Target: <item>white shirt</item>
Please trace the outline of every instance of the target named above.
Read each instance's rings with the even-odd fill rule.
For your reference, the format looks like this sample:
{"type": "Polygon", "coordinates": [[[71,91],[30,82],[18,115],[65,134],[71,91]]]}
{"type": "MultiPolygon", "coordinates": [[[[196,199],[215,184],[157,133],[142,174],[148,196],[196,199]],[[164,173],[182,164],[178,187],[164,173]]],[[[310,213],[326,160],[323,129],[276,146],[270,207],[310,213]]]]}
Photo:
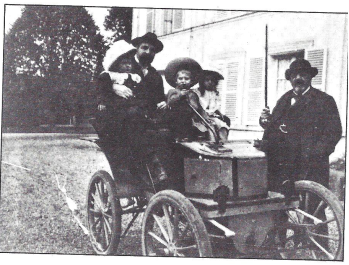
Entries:
{"type": "MultiPolygon", "coordinates": [[[[310,87],[310,86],[302,93],[302,97],[303,96],[309,91],[310,87]]],[[[296,101],[295,97],[294,99],[293,97],[291,100],[291,105],[294,105],[296,101]]],[[[295,91],[292,92],[296,95],[297,95],[295,92],[295,91]]]]}
{"type": "Polygon", "coordinates": [[[206,112],[210,115],[212,115],[215,111],[220,109],[220,105],[219,98],[217,95],[216,91],[208,91],[206,90],[204,95],[202,95],[198,88],[194,88],[196,89],[193,89],[198,95],[199,96],[200,104],[206,112]]]}

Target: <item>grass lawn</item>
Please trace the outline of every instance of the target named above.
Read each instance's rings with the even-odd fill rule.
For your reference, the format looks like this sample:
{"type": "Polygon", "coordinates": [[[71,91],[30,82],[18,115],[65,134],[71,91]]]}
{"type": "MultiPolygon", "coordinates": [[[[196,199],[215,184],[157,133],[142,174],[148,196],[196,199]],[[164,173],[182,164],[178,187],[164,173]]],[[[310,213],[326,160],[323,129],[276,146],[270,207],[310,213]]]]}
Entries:
{"type": "MultiPolygon", "coordinates": [[[[88,184],[91,177],[97,170],[104,169],[109,171],[109,167],[106,159],[95,143],[79,140],[80,135],[48,134],[4,134],[2,138],[2,161],[30,169],[30,171],[3,163],[1,165],[1,191],[0,214],[0,231],[7,231],[0,234],[0,252],[62,253],[69,254],[94,254],[89,239],[75,222],[65,200],[63,194],[58,188],[56,177],[62,183],[66,178],[66,187],[68,196],[76,202],[80,209],[80,219],[86,227],[86,216],[85,203],[88,184]]],[[[130,232],[129,236],[120,246],[118,254],[123,255],[141,255],[140,230],[140,217],[138,221],[130,232]]]]}

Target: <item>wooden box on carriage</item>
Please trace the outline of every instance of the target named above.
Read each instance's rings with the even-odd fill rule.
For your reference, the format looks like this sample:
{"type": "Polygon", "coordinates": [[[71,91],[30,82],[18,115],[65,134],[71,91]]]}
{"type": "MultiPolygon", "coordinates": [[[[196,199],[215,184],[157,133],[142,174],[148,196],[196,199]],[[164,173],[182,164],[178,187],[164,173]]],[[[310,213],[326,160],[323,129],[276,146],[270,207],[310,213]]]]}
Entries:
{"type": "Polygon", "coordinates": [[[235,142],[225,144],[226,148],[232,151],[221,154],[209,154],[205,151],[199,152],[195,150],[196,155],[184,159],[185,192],[190,196],[208,198],[212,198],[215,190],[221,186],[226,186],[229,190],[229,199],[259,198],[267,197],[268,193],[267,182],[267,162],[264,153],[253,147],[252,144],[244,142],[235,142]]]}

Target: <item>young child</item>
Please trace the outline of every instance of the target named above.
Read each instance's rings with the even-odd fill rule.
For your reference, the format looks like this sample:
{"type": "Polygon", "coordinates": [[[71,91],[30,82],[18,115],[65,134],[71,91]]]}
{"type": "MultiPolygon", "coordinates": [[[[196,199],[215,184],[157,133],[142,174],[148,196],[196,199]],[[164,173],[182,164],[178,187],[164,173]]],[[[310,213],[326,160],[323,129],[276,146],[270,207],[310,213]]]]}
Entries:
{"type": "Polygon", "coordinates": [[[191,89],[198,81],[198,76],[202,70],[200,65],[194,60],[190,58],[178,58],[169,63],[165,71],[165,77],[168,83],[175,88],[168,91],[167,100],[167,104],[170,109],[170,113],[172,128],[177,138],[191,138],[197,136],[199,132],[204,133],[209,132],[210,140],[214,140],[214,138],[210,131],[195,114],[189,104],[196,110],[210,123],[207,115],[200,105],[198,95],[191,89]]]}
{"type": "Polygon", "coordinates": [[[199,78],[199,87],[193,90],[198,94],[200,100],[200,104],[207,114],[210,120],[214,123],[218,130],[219,137],[222,141],[226,141],[229,133],[230,119],[219,111],[220,108],[219,93],[217,90],[217,86],[219,81],[224,79],[222,75],[216,71],[210,70],[203,70],[199,78]]]}
{"type": "Polygon", "coordinates": [[[104,84],[100,88],[98,107],[98,111],[103,111],[108,109],[112,111],[112,110],[116,108],[119,110],[122,108],[126,108],[126,111],[132,111],[135,104],[134,100],[125,100],[121,97],[112,92],[114,87],[121,86],[125,86],[131,89],[133,94],[133,98],[137,98],[137,97],[140,92],[140,86],[141,78],[138,74],[134,73],[134,68],[132,64],[132,59],[125,53],[117,58],[108,71],[104,71],[100,74],[99,78],[104,84]]]}

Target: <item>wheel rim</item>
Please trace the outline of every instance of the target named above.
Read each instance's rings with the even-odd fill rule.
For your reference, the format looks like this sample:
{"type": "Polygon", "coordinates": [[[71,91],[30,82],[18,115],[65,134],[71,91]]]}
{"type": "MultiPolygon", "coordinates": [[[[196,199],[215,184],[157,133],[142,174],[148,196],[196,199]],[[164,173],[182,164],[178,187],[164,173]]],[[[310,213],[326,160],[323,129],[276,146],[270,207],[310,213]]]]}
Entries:
{"type": "Polygon", "coordinates": [[[339,217],[329,202],[324,198],[307,189],[298,189],[298,194],[300,202],[299,208],[287,211],[288,221],[290,226],[287,230],[285,241],[286,250],[287,249],[295,250],[292,258],[299,259],[335,260],[339,258],[342,246],[342,235],[339,217]]]}
{"type": "Polygon", "coordinates": [[[91,240],[96,251],[101,252],[105,252],[109,248],[112,241],[113,231],[114,230],[112,220],[115,213],[113,213],[112,200],[110,187],[100,178],[96,178],[91,184],[89,193],[88,206],[89,226],[91,234],[91,240]]]}
{"type": "Polygon", "coordinates": [[[194,257],[199,257],[200,253],[196,235],[193,227],[184,213],[174,204],[168,202],[164,203],[159,203],[154,206],[149,213],[149,217],[146,221],[145,228],[145,245],[146,255],[153,256],[177,256],[181,257],[185,256],[194,257]]]}

